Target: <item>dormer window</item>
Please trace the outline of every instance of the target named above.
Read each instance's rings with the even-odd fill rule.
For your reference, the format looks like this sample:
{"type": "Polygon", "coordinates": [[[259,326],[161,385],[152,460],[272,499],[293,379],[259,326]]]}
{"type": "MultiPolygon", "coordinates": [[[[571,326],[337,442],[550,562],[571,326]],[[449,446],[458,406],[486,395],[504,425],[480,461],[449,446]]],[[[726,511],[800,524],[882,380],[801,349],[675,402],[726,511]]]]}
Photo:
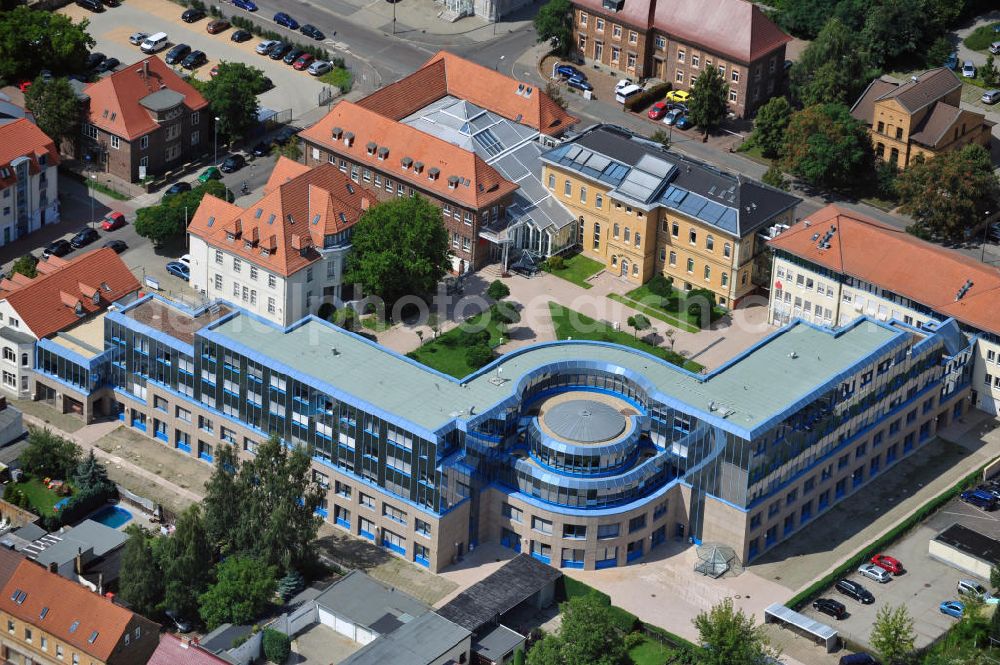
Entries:
{"type": "Polygon", "coordinates": [[[389,152],[388,148],[384,146],[378,149],[378,159],[383,162],[388,156],[389,152]]]}
{"type": "Polygon", "coordinates": [[[416,174],[417,173],[422,173],[422,172],[424,168],[424,163],[420,161],[418,161],[414,163],[413,168],[416,174]]]}
{"type": "Polygon", "coordinates": [[[377,148],[377,144],[373,141],[367,143],[366,148],[368,156],[374,155],[377,148]]]}
{"type": "Polygon", "coordinates": [[[332,138],[336,139],[340,139],[343,133],[343,129],[340,127],[334,127],[331,131],[332,138]]]}
{"type": "Polygon", "coordinates": [[[453,175],[454,176],[449,176],[448,181],[448,185],[449,189],[455,189],[457,186],[460,180],[458,177],[453,175]]]}
{"type": "Polygon", "coordinates": [[[92,297],[92,301],[94,305],[99,305],[100,301],[100,293],[99,291],[95,291],[92,297]]]}
{"type": "Polygon", "coordinates": [[[352,132],[346,132],[344,135],[344,144],[349,147],[353,146],[353,142],[356,135],[352,132]]]}
{"type": "Polygon", "coordinates": [[[413,159],[409,157],[405,157],[401,159],[401,165],[404,170],[408,170],[413,163],[413,159]]]}
{"type": "Polygon", "coordinates": [[[432,167],[428,172],[428,178],[433,181],[437,180],[440,174],[440,170],[436,167],[432,167]]]}

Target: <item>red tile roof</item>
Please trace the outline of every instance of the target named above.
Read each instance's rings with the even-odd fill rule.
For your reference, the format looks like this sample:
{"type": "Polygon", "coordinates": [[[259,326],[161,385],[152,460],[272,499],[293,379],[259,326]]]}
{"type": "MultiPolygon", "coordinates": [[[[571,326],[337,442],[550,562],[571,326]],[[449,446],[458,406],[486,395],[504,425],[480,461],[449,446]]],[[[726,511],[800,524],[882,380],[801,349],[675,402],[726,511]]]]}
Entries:
{"type": "Polygon", "coordinates": [[[288,276],[312,264],[321,257],[315,248],[323,246],[324,236],[336,234],[349,228],[358,221],[363,211],[377,201],[375,193],[354,183],[333,164],[323,164],[286,179],[285,174],[300,171],[283,159],[277,163],[263,198],[244,209],[211,196],[205,197],[189,224],[188,231],[212,246],[234,254],[276,273],[288,276]]]}
{"type": "Polygon", "coordinates": [[[90,97],[88,123],[131,141],[154,130],[159,126],[153,113],[140,104],[143,99],[163,89],[173,90],[183,96],[183,103],[190,111],[206,108],[208,103],[198,91],[179,76],[157,56],[151,56],[86,86],[83,92],[90,97]]]}
{"type": "Polygon", "coordinates": [[[169,633],[163,633],[160,637],[159,645],[146,665],[227,665],[228,662],[210,653],[196,644],[169,633]]]}
{"type": "Polygon", "coordinates": [[[72,325],[85,316],[102,310],[112,303],[140,289],[139,282],[112,248],[102,248],[82,255],[70,261],[56,260],[56,271],[48,263],[53,260],[39,262],[39,275],[29,280],[17,278],[0,282],[0,299],[5,299],[18,314],[26,327],[39,339],[49,336],[72,325]],[[93,297],[96,292],[98,300],[96,304],[93,297]],[[78,316],[77,305],[82,313],[78,316]]]}
{"type": "Polygon", "coordinates": [[[614,11],[604,7],[604,0],[573,0],[574,5],[601,15],[611,17],[628,25],[646,30],[652,25],[656,4],[655,0],[622,0],[622,7],[620,11],[614,11]]]}
{"type": "Polygon", "coordinates": [[[0,610],[45,631],[76,649],[102,661],[107,661],[119,649],[130,649],[121,643],[123,637],[136,622],[144,631],[158,631],[158,625],[124,608],[80,585],[47,570],[35,562],[25,560],[19,564],[0,592],[0,610]],[[19,591],[25,594],[20,603],[12,599],[19,591]]]}
{"type": "Polygon", "coordinates": [[[351,102],[343,101],[333,107],[329,113],[316,123],[299,134],[302,140],[325,147],[335,153],[349,155],[352,160],[389,174],[394,178],[471,209],[483,209],[512,193],[519,186],[510,182],[473,152],[351,102]],[[375,143],[377,148],[369,155],[368,143],[375,143]],[[380,148],[388,148],[388,153],[380,159],[380,148]],[[415,172],[416,163],[422,164],[420,173],[415,172]],[[347,145],[348,135],[353,135],[351,144],[347,145]],[[452,178],[457,178],[461,181],[453,186],[452,178]],[[339,131],[339,140],[332,136],[339,131]],[[430,178],[436,169],[437,178],[430,178]],[[408,158],[409,166],[403,166],[408,158]]]}
{"type": "MultiPolygon", "coordinates": [[[[60,160],[58,151],[53,140],[34,124],[25,118],[21,118],[0,126],[0,168],[5,168],[10,166],[11,161],[21,157],[28,157],[30,161],[29,172],[33,176],[41,171],[38,161],[39,157],[45,155],[47,162],[46,167],[58,165],[60,160]]],[[[6,178],[0,177],[0,188],[5,188],[15,183],[16,179],[13,174],[6,178]]]]}
{"type": "Polygon", "coordinates": [[[918,239],[904,231],[831,204],[813,214],[770,241],[771,246],[830,269],[874,284],[924,305],[945,316],[952,317],[979,330],[1000,333],[1000,269],[976,261],[961,254],[918,239]],[[831,228],[837,229],[829,241],[830,249],[820,249],[813,237],[816,233],[824,234],[831,228]],[[957,293],[969,279],[974,285],[957,301],[957,293]]]}
{"type": "Polygon", "coordinates": [[[742,63],[747,64],[764,56],[790,41],[791,37],[785,33],[754,4],[746,0],[660,0],[656,7],[654,17],[654,27],[679,41],[695,46],[699,46],[742,63]]]}
{"type": "Polygon", "coordinates": [[[557,135],[579,121],[569,114],[533,84],[522,83],[508,76],[445,51],[439,51],[415,73],[381,89],[357,102],[358,106],[369,109],[394,120],[399,120],[447,95],[451,95],[538,130],[544,134],[557,135]]]}

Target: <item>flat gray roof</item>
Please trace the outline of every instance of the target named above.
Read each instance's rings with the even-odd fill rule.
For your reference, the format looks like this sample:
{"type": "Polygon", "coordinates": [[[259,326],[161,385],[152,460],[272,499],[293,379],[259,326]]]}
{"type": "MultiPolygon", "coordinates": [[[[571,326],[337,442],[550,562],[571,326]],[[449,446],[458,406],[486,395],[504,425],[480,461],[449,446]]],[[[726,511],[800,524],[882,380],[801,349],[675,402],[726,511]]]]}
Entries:
{"type": "Polygon", "coordinates": [[[256,318],[237,314],[202,333],[268,366],[274,367],[346,401],[360,402],[369,411],[405,420],[431,434],[457,418],[468,419],[515,394],[521,376],[544,365],[564,371],[586,367],[629,373],[659,400],[696,413],[725,429],[743,434],[766,424],[837,379],[860,363],[870,361],[892,343],[900,344],[911,332],[863,318],[836,332],[802,323],[787,326],[708,375],[700,376],[631,348],[595,342],[562,342],[533,345],[508,354],[475,375],[458,381],[314,317],[286,331],[256,318]],[[501,368],[503,381],[496,380],[501,368]]]}
{"type": "Polygon", "coordinates": [[[440,658],[471,637],[471,632],[432,612],[428,612],[388,634],[380,636],[343,661],[340,665],[429,665],[442,662],[440,658]]]}
{"type": "Polygon", "coordinates": [[[342,579],[332,584],[316,598],[316,603],[321,607],[341,617],[366,628],[372,628],[380,634],[392,632],[428,612],[430,608],[420,601],[406,594],[389,587],[360,571],[353,571],[342,579]]]}
{"type": "Polygon", "coordinates": [[[94,557],[100,557],[115,549],[124,545],[128,537],[125,533],[89,519],[61,534],[50,534],[50,536],[62,540],[42,550],[34,559],[39,563],[46,566],[52,563],[61,565],[73,560],[80,550],[85,551],[92,550],[94,557]]]}
{"type": "Polygon", "coordinates": [[[476,639],[473,645],[473,651],[494,662],[501,662],[503,657],[525,642],[525,637],[513,630],[503,625],[497,625],[476,639]]]}

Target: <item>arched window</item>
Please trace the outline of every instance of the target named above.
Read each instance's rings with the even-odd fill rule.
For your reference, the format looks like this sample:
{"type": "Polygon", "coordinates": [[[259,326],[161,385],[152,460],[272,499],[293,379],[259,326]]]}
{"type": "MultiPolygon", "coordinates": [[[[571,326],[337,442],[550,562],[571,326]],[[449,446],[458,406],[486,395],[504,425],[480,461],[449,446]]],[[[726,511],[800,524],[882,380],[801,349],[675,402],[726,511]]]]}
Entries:
{"type": "Polygon", "coordinates": [[[634,243],[636,247],[640,247],[641,245],[641,233],[637,231],[636,231],[634,239],[634,243]]]}
{"type": "Polygon", "coordinates": [[[688,259],[687,260],[687,272],[692,273],[693,273],[694,269],[694,260],[690,258],[688,259]]]}
{"type": "Polygon", "coordinates": [[[710,234],[706,236],[706,249],[710,251],[714,251],[714,237],[710,234]]]}
{"type": "Polygon", "coordinates": [[[630,240],[630,229],[626,227],[624,230],[624,234],[623,236],[624,242],[628,243],[630,240]]]}
{"type": "Polygon", "coordinates": [[[704,277],[707,282],[711,279],[711,267],[707,264],[704,269],[704,277]]]}
{"type": "Polygon", "coordinates": [[[721,285],[724,286],[724,287],[728,285],[728,274],[724,271],[721,275],[721,285]]]}
{"type": "Polygon", "coordinates": [[[620,228],[619,226],[616,222],[613,227],[613,237],[618,240],[620,233],[620,228]]]}

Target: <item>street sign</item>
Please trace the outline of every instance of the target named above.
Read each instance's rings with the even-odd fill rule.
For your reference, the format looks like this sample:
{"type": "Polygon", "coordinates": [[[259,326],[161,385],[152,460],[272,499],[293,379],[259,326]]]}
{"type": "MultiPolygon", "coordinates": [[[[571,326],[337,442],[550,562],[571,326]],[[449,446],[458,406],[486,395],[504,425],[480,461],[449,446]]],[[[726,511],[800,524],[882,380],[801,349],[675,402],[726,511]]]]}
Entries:
{"type": "Polygon", "coordinates": [[[159,281],[155,278],[147,275],[144,281],[147,287],[158,291],[161,290],[159,281]]]}

